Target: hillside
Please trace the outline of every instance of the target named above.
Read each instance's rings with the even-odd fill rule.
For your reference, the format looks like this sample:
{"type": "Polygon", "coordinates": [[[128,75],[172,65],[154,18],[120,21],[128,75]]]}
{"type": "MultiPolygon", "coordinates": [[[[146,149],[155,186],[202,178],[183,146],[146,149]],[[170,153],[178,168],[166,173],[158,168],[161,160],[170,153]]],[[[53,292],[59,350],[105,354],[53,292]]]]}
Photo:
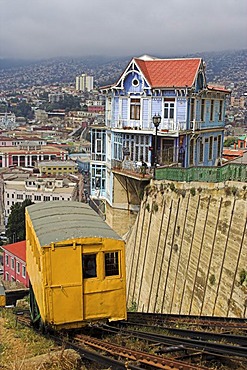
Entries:
{"type": "MultiPolygon", "coordinates": [[[[6,90],[21,87],[28,87],[36,85],[46,85],[60,83],[75,83],[75,76],[84,73],[94,76],[95,84],[97,86],[107,85],[116,81],[132,57],[138,57],[139,55],[125,56],[119,58],[99,56],[95,56],[84,58],[74,58],[70,57],[56,58],[38,61],[0,59],[0,64],[1,76],[0,81],[1,89],[6,90]]],[[[207,66],[206,73],[208,81],[213,82],[213,81],[228,84],[233,83],[242,85],[247,79],[247,68],[246,64],[247,54],[247,49],[245,50],[239,50],[219,52],[204,52],[186,55],[156,55],[161,58],[201,57],[205,60],[207,66]]]]}

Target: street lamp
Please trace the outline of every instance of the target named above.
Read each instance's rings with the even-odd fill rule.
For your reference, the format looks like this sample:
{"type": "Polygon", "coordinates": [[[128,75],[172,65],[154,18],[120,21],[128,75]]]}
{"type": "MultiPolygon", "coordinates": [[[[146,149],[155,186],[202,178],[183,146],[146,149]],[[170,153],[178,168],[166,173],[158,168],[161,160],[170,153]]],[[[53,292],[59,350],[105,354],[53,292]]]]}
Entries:
{"type": "Polygon", "coordinates": [[[159,114],[157,115],[155,114],[152,119],[156,130],[155,131],[155,138],[154,155],[154,179],[156,179],[156,169],[158,160],[157,157],[157,136],[158,128],[160,124],[161,120],[161,116],[159,114]]]}

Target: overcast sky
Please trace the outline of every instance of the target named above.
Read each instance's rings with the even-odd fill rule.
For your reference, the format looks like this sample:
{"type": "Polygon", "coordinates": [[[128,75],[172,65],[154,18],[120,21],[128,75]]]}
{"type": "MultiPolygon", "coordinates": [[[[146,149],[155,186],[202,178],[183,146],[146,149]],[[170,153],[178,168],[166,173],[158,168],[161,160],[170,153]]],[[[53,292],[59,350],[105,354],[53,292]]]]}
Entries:
{"type": "Polygon", "coordinates": [[[247,0],[0,0],[0,57],[23,58],[46,58],[60,56],[90,56],[94,55],[115,56],[139,56],[143,54],[171,56],[198,52],[237,49],[247,49],[247,0]]]}

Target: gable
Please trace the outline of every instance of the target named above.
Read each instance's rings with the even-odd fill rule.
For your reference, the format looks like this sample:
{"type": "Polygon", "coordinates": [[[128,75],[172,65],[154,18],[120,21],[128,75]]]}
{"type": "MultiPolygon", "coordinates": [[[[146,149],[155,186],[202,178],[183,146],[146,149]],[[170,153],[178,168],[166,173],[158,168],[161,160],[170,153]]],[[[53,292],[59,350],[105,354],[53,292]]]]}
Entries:
{"type": "Polygon", "coordinates": [[[150,88],[150,86],[144,75],[142,71],[137,64],[133,58],[132,60],[128,65],[117,82],[114,86],[116,88],[124,89],[126,91],[133,93],[138,93],[146,89],[150,88]]]}
{"type": "Polygon", "coordinates": [[[25,262],[26,260],[26,240],[18,242],[15,243],[2,246],[2,249],[7,252],[8,252],[25,262]]]}

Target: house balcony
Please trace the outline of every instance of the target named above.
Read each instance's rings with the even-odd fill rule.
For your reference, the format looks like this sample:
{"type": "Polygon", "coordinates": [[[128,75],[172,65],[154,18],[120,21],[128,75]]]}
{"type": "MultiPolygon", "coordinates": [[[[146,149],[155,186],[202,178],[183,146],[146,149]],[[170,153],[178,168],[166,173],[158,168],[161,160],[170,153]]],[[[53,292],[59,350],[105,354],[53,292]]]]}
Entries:
{"type": "Polygon", "coordinates": [[[111,162],[111,166],[113,173],[133,178],[137,180],[144,181],[150,181],[151,178],[153,178],[153,168],[150,166],[142,166],[142,162],[135,162],[127,160],[122,161],[112,160],[111,162]]]}
{"type": "Polygon", "coordinates": [[[191,132],[195,132],[197,131],[211,129],[224,128],[224,122],[218,122],[213,121],[207,122],[199,120],[192,120],[194,121],[190,121],[190,124],[189,129],[193,131],[191,132]]]}
{"type": "MultiPolygon", "coordinates": [[[[126,120],[122,119],[114,120],[108,120],[107,122],[107,126],[112,128],[114,130],[119,131],[117,130],[123,131],[121,130],[128,131],[143,131],[152,132],[154,131],[154,127],[151,117],[150,119],[144,120],[126,120]]],[[[166,133],[179,133],[177,132],[182,131],[186,130],[186,121],[176,121],[172,119],[166,119],[168,120],[163,119],[160,124],[159,128],[159,132],[166,133]]]]}
{"type": "MultiPolygon", "coordinates": [[[[127,176],[136,178],[137,179],[145,179],[150,180],[154,175],[154,166],[153,168],[149,162],[146,166],[142,166],[142,162],[127,160],[120,161],[116,160],[111,160],[111,167],[112,171],[124,174],[127,176]]],[[[171,146],[169,147],[165,147],[161,149],[157,150],[157,167],[176,167],[180,168],[184,167],[185,163],[184,164],[185,158],[185,152],[183,148],[171,146]]]]}

